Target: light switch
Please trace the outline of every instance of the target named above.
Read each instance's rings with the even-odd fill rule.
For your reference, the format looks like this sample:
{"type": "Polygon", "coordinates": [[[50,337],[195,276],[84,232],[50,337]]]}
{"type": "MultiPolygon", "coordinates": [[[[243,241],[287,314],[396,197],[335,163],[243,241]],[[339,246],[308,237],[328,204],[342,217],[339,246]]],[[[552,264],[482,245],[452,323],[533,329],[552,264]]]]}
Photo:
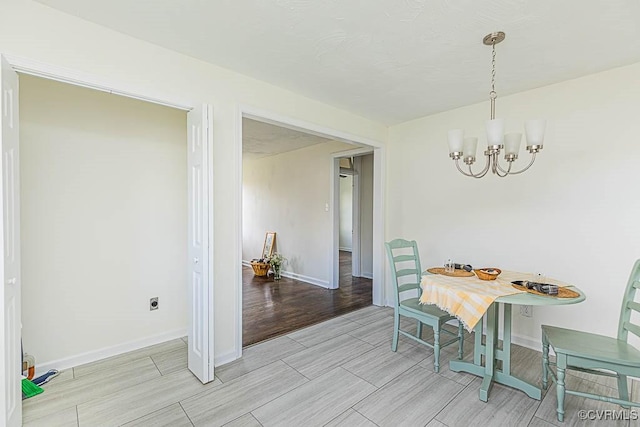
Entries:
{"type": "Polygon", "coordinates": [[[329,205],[327,202],[325,205],[325,212],[328,212],[329,210],[329,205]]]}

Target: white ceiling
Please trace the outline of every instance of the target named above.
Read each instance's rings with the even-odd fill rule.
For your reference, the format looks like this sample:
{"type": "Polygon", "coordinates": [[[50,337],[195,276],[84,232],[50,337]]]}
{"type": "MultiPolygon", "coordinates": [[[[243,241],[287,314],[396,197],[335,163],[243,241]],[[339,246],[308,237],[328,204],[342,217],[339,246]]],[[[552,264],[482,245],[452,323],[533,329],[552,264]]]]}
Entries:
{"type": "Polygon", "coordinates": [[[493,31],[505,31],[508,38],[497,47],[497,91],[499,96],[521,91],[640,61],[640,1],[636,0],[315,0],[108,0],[37,0],[41,3],[144,40],[219,65],[386,124],[393,124],[488,99],[491,49],[481,44],[482,37],[493,31]]]}
{"type": "Polygon", "coordinates": [[[256,159],[308,147],[316,144],[329,142],[329,139],[290,129],[246,118],[243,118],[243,127],[242,131],[243,147],[243,157],[256,159]]]}

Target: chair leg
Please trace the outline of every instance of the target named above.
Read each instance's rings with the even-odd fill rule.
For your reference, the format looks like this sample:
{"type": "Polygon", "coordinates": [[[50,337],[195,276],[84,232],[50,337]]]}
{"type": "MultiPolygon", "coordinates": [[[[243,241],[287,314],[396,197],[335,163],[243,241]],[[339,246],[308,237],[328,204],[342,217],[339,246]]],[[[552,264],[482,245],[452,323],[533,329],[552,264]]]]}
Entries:
{"type": "Polygon", "coordinates": [[[458,321],[459,322],[458,333],[459,340],[458,347],[458,359],[462,360],[463,358],[463,353],[464,333],[463,326],[462,322],[458,321]]]}
{"type": "Polygon", "coordinates": [[[440,352],[440,325],[436,325],[433,329],[434,333],[434,348],[433,346],[434,354],[434,370],[437,374],[439,372],[440,362],[439,364],[440,352]]]}
{"type": "Polygon", "coordinates": [[[557,355],[557,418],[561,423],[564,419],[564,409],[565,387],[565,377],[566,359],[566,355],[557,355]]]}
{"type": "Polygon", "coordinates": [[[392,351],[395,352],[397,351],[398,342],[399,334],[399,313],[395,310],[394,317],[394,330],[393,334],[392,351]]]}
{"type": "Polygon", "coordinates": [[[422,339],[422,326],[423,326],[422,322],[418,320],[417,323],[417,329],[416,336],[421,339],[422,339]]]}
{"type": "Polygon", "coordinates": [[[548,379],[549,371],[548,373],[549,365],[549,345],[543,335],[543,341],[542,364],[542,387],[545,391],[548,386],[548,379]]]}
{"type": "MultiPolygon", "coordinates": [[[[629,401],[629,397],[627,381],[627,376],[618,374],[618,385],[619,399],[629,401]]],[[[630,405],[621,405],[622,407],[626,409],[630,409],[630,405]]]]}

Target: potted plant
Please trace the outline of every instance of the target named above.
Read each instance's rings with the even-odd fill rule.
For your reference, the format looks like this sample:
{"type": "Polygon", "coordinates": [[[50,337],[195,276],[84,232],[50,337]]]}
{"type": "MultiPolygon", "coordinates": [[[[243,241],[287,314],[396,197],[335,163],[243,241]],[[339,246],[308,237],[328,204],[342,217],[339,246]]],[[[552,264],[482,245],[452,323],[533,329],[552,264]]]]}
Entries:
{"type": "Polygon", "coordinates": [[[269,257],[264,260],[271,266],[274,273],[274,280],[281,280],[281,271],[283,264],[285,264],[287,260],[284,256],[278,253],[274,253],[269,257]]]}

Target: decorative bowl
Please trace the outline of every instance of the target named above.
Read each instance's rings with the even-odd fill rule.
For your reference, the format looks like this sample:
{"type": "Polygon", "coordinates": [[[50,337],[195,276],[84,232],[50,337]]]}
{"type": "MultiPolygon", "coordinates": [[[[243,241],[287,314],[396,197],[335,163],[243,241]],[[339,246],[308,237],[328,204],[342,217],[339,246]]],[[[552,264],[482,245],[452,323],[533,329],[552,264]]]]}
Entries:
{"type": "Polygon", "coordinates": [[[501,274],[501,270],[497,268],[482,268],[480,269],[475,269],[474,271],[478,278],[482,280],[494,280],[501,274]]]}

